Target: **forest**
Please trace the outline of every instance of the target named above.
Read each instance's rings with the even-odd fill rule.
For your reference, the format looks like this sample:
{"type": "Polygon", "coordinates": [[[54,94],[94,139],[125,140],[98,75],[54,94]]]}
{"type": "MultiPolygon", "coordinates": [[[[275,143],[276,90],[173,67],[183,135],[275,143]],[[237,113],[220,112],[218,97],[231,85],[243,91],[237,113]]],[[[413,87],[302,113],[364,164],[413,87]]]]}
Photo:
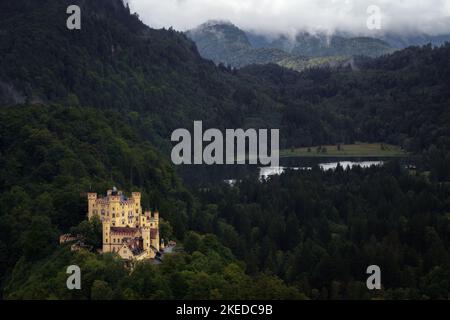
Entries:
{"type": "Polygon", "coordinates": [[[193,43],[178,31],[149,29],[118,0],[40,1],[21,0],[0,2],[0,297],[4,299],[448,299],[450,290],[450,55],[450,45],[413,47],[380,58],[355,57],[359,70],[315,68],[299,73],[275,65],[251,66],[238,70],[202,59],[193,43]],[[233,187],[221,183],[198,189],[186,183],[170,160],[170,133],[177,128],[187,128],[201,118],[206,128],[280,128],[282,149],[353,143],[357,141],[394,144],[409,152],[416,168],[408,168],[394,159],[381,168],[347,170],[290,172],[263,182],[250,175],[233,187]],[[143,206],[161,211],[163,236],[178,241],[183,251],[167,258],[162,265],[141,264],[130,274],[117,256],[82,252],[74,253],[58,244],[58,235],[76,229],[98,246],[98,226],[86,224],[86,191],[103,192],[114,185],[128,191],[141,190],[143,206]],[[77,293],[65,290],[66,264],[78,263],[85,272],[83,290],[77,293]],[[86,14],[79,34],[65,29],[65,7],[77,2],[86,14]],[[365,267],[376,263],[383,268],[383,291],[369,292],[365,286],[365,267]]]}

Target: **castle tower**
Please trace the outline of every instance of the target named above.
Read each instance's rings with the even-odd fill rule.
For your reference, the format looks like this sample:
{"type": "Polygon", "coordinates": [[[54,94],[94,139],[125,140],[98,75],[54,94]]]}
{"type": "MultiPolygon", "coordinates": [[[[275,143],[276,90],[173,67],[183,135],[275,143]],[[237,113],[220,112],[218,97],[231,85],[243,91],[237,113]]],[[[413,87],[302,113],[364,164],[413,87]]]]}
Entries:
{"type": "Polygon", "coordinates": [[[88,200],[88,219],[91,220],[94,215],[94,207],[97,200],[97,193],[89,193],[87,194],[88,200]]]}
{"type": "Polygon", "coordinates": [[[105,219],[102,224],[102,229],[103,237],[102,235],[103,241],[103,253],[111,252],[111,237],[110,230],[111,224],[109,219],[105,219]]]}
{"type": "Polygon", "coordinates": [[[141,214],[142,216],[141,199],[141,193],[139,192],[133,192],[132,194],[132,198],[134,201],[135,206],[135,210],[137,210],[137,212],[134,212],[138,218],[141,214]]]}
{"type": "Polygon", "coordinates": [[[154,218],[155,228],[159,229],[159,212],[157,209],[154,213],[154,218]]]}
{"type": "Polygon", "coordinates": [[[152,252],[151,251],[151,234],[150,230],[152,230],[147,226],[145,226],[141,228],[142,232],[143,244],[143,249],[148,253],[152,252]]]}
{"type": "Polygon", "coordinates": [[[156,210],[155,211],[153,214],[153,220],[152,218],[153,225],[151,231],[151,245],[159,251],[160,249],[160,243],[159,224],[159,212],[160,211],[156,210]]]}

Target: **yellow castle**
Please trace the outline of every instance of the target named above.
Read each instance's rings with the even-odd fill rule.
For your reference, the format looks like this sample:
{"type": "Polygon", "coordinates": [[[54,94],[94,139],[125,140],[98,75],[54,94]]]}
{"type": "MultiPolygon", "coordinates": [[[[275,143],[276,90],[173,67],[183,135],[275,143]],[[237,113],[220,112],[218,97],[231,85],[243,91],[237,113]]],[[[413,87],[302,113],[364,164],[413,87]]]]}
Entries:
{"type": "Polygon", "coordinates": [[[98,216],[102,222],[103,230],[103,253],[116,252],[124,259],[134,261],[132,260],[154,259],[160,250],[159,219],[159,214],[156,210],[153,214],[148,210],[143,213],[141,205],[141,193],[137,192],[133,192],[131,198],[127,198],[122,191],[118,191],[115,187],[111,190],[108,190],[106,197],[99,198],[96,193],[88,193],[88,217],[90,221],[94,216],[98,216]]]}

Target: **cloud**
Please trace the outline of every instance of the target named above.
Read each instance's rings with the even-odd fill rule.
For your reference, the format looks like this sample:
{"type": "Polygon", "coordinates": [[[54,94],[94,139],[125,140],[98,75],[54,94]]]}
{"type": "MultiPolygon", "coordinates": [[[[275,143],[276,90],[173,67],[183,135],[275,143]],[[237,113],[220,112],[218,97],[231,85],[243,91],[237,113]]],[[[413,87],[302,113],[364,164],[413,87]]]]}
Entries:
{"type": "Polygon", "coordinates": [[[450,0],[129,0],[132,11],[137,12],[145,23],[155,28],[172,27],[182,31],[193,28],[208,20],[228,20],[245,29],[257,30],[267,33],[295,33],[299,31],[326,31],[330,33],[338,31],[366,34],[371,33],[367,27],[368,7],[374,4],[380,8],[382,16],[381,32],[389,32],[393,31],[403,33],[422,32],[432,34],[450,33],[450,0]]]}

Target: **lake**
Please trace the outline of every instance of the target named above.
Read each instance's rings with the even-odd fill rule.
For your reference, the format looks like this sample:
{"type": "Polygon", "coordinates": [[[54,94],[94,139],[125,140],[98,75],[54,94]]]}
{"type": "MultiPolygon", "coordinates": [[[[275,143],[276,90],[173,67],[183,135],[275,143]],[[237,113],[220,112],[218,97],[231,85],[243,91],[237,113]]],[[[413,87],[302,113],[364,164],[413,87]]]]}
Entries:
{"type": "MultiPolygon", "coordinates": [[[[262,167],[254,165],[238,165],[208,166],[204,165],[198,166],[182,166],[177,169],[187,184],[193,186],[202,186],[206,187],[220,183],[226,183],[230,185],[235,185],[236,181],[251,177],[262,180],[274,175],[280,175],[288,169],[295,170],[310,170],[314,167],[318,167],[325,171],[334,170],[340,165],[345,169],[357,166],[364,168],[369,168],[373,166],[382,166],[393,158],[367,157],[358,158],[352,157],[303,157],[281,158],[280,159],[280,167],[262,167]]],[[[403,158],[402,162],[409,161],[403,158]]]]}
{"type": "MultiPolygon", "coordinates": [[[[382,166],[384,163],[384,161],[379,160],[377,161],[345,161],[329,162],[317,163],[318,167],[324,171],[335,170],[340,165],[343,169],[351,169],[358,166],[362,168],[369,168],[375,166],[382,166]]],[[[261,167],[259,173],[260,179],[266,179],[271,176],[276,175],[280,175],[289,169],[292,170],[312,170],[312,166],[302,166],[298,167],[261,167]]]]}

